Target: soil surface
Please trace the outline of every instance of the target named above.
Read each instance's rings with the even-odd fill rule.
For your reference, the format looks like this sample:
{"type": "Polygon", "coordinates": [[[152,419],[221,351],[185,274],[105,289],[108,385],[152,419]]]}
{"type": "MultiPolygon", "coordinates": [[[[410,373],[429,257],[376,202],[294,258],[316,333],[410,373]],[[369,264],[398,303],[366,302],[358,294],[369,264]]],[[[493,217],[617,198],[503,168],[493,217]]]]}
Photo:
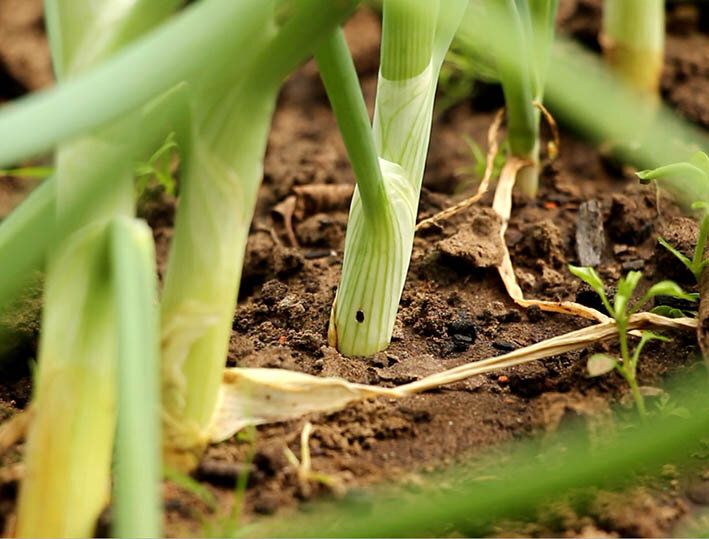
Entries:
{"type": "MultiPolygon", "coordinates": [[[[410,382],[439,371],[503,353],[589,325],[589,320],[516,307],[507,295],[493,266],[498,255],[489,243],[491,192],[473,207],[417,235],[392,343],[388,350],[368,358],[345,358],[327,344],[327,325],[341,269],[348,204],[354,177],[316,68],[312,62],[302,67],[285,85],[274,118],[266,157],[264,178],[249,239],[239,302],[234,318],[228,360],[230,366],[281,368],[390,387],[410,382]],[[321,185],[307,196],[297,194],[300,205],[294,219],[295,246],[276,207],[304,185],[321,185]]],[[[205,534],[205,521],[216,521],[230,511],[236,479],[246,468],[250,473],[244,508],[245,516],[290,511],[305,499],[350,491],[392,479],[406,482],[451,463],[473,459],[515,439],[552,432],[569,421],[582,420],[591,431],[608,418],[611,408],[630,409],[627,387],[618,374],[589,379],[584,366],[590,354],[616,349],[614,342],[470,379],[398,401],[379,399],[353,405],[337,413],[259,427],[253,444],[238,438],[210,447],[194,475],[218,500],[212,509],[193,492],[166,481],[167,533],[173,536],[205,534]],[[310,444],[313,470],[332,478],[337,488],[314,482],[304,489],[283,450],[300,455],[300,434],[306,420],[314,424],[310,444]]],[[[599,299],[566,270],[567,263],[579,263],[577,231],[580,205],[590,200],[604,231],[591,243],[600,247],[599,272],[609,287],[630,269],[644,272],[639,291],[663,278],[675,279],[692,291],[692,277],[656,243],[659,234],[689,255],[697,235],[697,225],[666,200],[658,203],[653,187],[639,185],[631,174],[562,128],[560,156],[543,170],[540,197],[533,201],[516,197],[506,237],[519,283],[529,298],[578,301],[595,307],[599,299]]],[[[662,485],[641,485],[623,494],[600,491],[582,515],[562,503],[539,512],[535,521],[500,523],[491,534],[534,536],[660,536],[677,533],[709,500],[702,477],[669,475],[662,485]]],[[[422,220],[471,194],[478,179],[461,172],[474,163],[463,137],[464,133],[485,148],[487,132],[496,109],[504,103],[499,86],[475,83],[473,95],[436,116],[419,212],[422,220]]],[[[709,21],[705,8],[681,4],[669,6],[667,56],[661,91],[666,101],[692,122],[709,127],[709,21]]],[[[0,0],[0,99],[9,99],[51,83],[39,0],[0,0]]],[[[36,349],[38,305],[37,292],[18,315],[4,323],[22,336],[5,362],[7,374],[0,383],[0,409],[4,418],[27,405],[31,383],[26,365],[36,349]]],[[[696,336],[688,332],[667,332],[671,343],[648,344],[638,371],[641,385],[655,386],[672,373],[697,368],[696,336]]],[[[378,15],[362,9],[347,24],[346,31],[371,113],[376,85],[380,28],[378,15]]],[[[559,29],[597,50],[601,0],[561,0],[559,29]]],[[[158,190],[140,203],[141,213],[153,226],[161,273],[165,266],[176,201],[158,190]]],[[[0,473],[0,515],[6,522],[13,511],[18,472],[21,444],[5,457],[0,473]]],[[[0,219],[17,203],[35,183],[19,179],[0,180],[0,219]]],[[[660,398],[648,398],[648,406],[654,410],[660,398]]]]}

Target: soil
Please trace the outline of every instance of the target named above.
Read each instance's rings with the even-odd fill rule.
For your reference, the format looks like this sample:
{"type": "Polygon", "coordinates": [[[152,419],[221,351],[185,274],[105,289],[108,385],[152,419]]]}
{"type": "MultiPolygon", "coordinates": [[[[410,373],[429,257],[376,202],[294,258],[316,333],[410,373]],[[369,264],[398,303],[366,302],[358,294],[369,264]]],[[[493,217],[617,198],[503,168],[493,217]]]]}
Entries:
{"type": "MultiPolygon", "coordinates": [[[[585,319],[518,308],[507,295],[494,268],[500,254],[493,238],[500,224],[490,212],[491,192],[477,205],[417,235],[391,347],[370,358],[345,358],[327,344],[327,325],[341,269],[349,189],[354,180],[342,142],[313,62],[302,67],[285,85],[274,117],[265,164],[265,173],[252,226],[227,362],[231,366],[282,368],[369,384],[396,386],[445,369],[503,353],[589,325],[585,319]],[[295,215],[296,245],[292,245],[282,218],[274,209],[302,185],[320,184],[328,203],[304,205],[295,215]]],[[[622,411],[629,405],[626,384],[616,374],[590,379],[585,373],[585,360],[594,352],[615,350],[610,343],[481,376],[398,401],[374,400],[350,406],[341,412],[259,427],[254,445],[238,438],[210,447],[194,476],[218,499],[217,509],[209,509],[195,494],[167,481],[164,485],[168,535],[204,535],[204,523],[230,511],[236,478],[245,468],[250,472],[244,510],[247,517],[289,511],[309,498],[359,489],[391,479],[404,482],[454,462],[468,461],[518,438],[548,433],[579,417],[592,430],[617,404],[622,411]],[[300,434],[306,419],[314,425],[310,445],[313,469],[337,481],[335,490],[315,482],[305,492],[283,451],[287,446],[298,456],[300,434]]],[[[516,196],[506,237],[519,283],[529,298],[598,302],[567,270],[566,263],[578,263],[576,232],[579,205],[596,199],[605,225],[599,272],[609,286],[630,269],[644,272],[639,292],[660,279],[673,278],[692,290],[691,276],[656,243],[659,234],[689,255],[697,226],[666,200],[657,205],[655,192],[563,128],[560,157],[543,170],[540,196],[534,202],[516,196]]],[[[563,536],[661,536],[675,533],[709,501],[702,477],[669,475],[663,485],[641,485],[623,493],[596,491],[582,513],[562,502],[543,507],[531,521],[497,523],[491,535],[563,536]]],[[[423,220],[470,194],[473,182],[455,172],[471,164],[463,133],[485,148],[487,130],[503,97],[497,86],[477,83],[475,95],[436,116],[419,212],[423,220]]],[[[667,61],[662,86],[664,100],[691,121],[709,128],[709,39],[706,8],[673,3],[668,9],[667,61]]],[[[0,96],[6,100],[51,83],[45,36],[40,32],[41,11],[20,18],[17,4],[40,6],[39,0],[0,0],[0,96]],[[12,24],[23,37],[12,41],[4,26],[12,24]],[[24,38],[33,43],[17,53],[24,38]]],[[[666,375],[697,369],[696,335],[672,331],[670,343],[648,344],[638,371],[641,385],[658,386],[666,375]]],[[[363,9],[348,22],[346,31],[371,114],[376,84],[380,27],[377,15],[363,9]]],[[[559,29],[597,50],[601,0],[561,0],[559,29]]],[[[159,191],[139,207],[154,229],[160,273],[165,268],[176,202],[159,191]]],[[[25,331],[23,344],[14,348],[10,365],[26,365],[37,344],[37,301],[28,303],[11,322],[25,331]]],[[[0,407],[7,416],[27,404],[31,379],[25,367],[14,367],[15,377],[0,383],[0,407]]],[[[0,182],[0,219],[23,197],[32,184],[18,179],[0,182]]],[[[6,520],[12,511],[17,478],[0,476],[0,517],[6,520]]],[[[21,457],[21,445],[4,462],[9,466],[21,457]]]]}

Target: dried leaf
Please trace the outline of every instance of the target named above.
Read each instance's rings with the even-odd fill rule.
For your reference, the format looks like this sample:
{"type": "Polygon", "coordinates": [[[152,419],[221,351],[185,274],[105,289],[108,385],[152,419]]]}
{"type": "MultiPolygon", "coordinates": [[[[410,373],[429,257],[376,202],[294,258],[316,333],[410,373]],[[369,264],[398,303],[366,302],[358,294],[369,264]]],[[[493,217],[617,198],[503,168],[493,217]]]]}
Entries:
{"type": "MultiPolygon", "coordinates": [[[[209,430],[209,437],[212,442],[223,441],[244,427],[294,419],[310,413],[331,413],[342,409],[350,403],[374,397],[402,398],[477,375],[582,348],[599,341],[614,337],[617,333],[614,320],[610,319],[605,322],[552,338],[509,353],[464,365],[435,374],[414,382],[391,389],[352,383],[336,378],[323,378],[281,369],[241,368],[226,369],[220,392],[219,402],[209,430]]],[[[670,319],[649,313],[639,313],[630,318],[628,328],[632,330],[648,327],[696,329],[696,320],[691,318],[670,319]]]]}
{"type": "Polygon", "coordinates": [[[525,308],[535,305],[546,311],[557,312],[576,315],[606,323],[611,318],[594,309],[574,302],[559,302],[540,300],[533,300],[525,299],[522,291],[517,282],[508,249],[504,241],[504,237],[511,212],[512,200],[512,189],[516,179],[517,171],[528,163],[518,158],[510,157],[501,172],[493,203],[493,209],[503,218],[503,225],[500,232],[504,248],[504,254],[502,262],[497,269],[508,293],[515,303],[525,308]]]}
{"type": "Polygon", "coordinates": [[[396,392],[389,389],[350,383],[344,380],[335,378],[321,378],[297,372],[280,369],[246,368],[231,368],[225,370],[223,382],[220,391],[217,410],[212,420],[209,434],[213,442],[225,440],[246,426],[289,420],[314,412],[334,412],[343,408],[351,402],[377,396],[397,396],[396,392]]]}

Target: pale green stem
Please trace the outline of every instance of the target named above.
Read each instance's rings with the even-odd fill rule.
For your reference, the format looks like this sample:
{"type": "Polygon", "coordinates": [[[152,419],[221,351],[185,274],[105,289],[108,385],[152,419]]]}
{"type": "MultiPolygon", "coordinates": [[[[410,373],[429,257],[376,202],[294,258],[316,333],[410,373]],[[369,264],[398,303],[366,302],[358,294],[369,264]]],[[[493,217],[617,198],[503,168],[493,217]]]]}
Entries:
{"type": "Polygon", "coordinates": [[[665,0],[605,0],[603,7],[603,27],[601,40],[607,59],[618,75],[635,88],[645,93],[656,96],[658,93],[664,58],[665,26],[665,0]]]}
{"type": "Polygon", "coordinates": [[[114,219],[110,226],[110,259],[115,298],[118,341],[118,417],[115,452],[116,470],[114,493],[113,529],[115,537],[161,537],[162,521],[160,482],[161,477],[160,448],[160,420],[157,287],[154,244],[151,229],[143,222],[124,217],[114,219]]]}
{"type": "Polygon", "coordinates": [[[385,0],[383,8],[383,20],[381,54],[381,72],[383,77],[389,80],[404,80],[412,78],[424,71],[431,61],[434,40],[435,22],[438,16],[439,0],[385,0]]]}
{"type": "Polygon", "coordinates": [[[442,61],[466,6],[464,1],[446,2],[439,12],[437,3],[396,0],[384,8],[382,59],[375,106],[373,136],[380,162],[388,204],[369,212],[362,205],[368,203],[356,188],[352,201],[346,238],[341,281],[332,310],[328,335],[330,343],[347,355],[368,355],[386,348],[390,341],[411,255],[417,207],[429,141],[436,82],[442,61]],[[403,48],[402,44],[414,42],[418,45],[408,50],[408,57],[397,61],[393,52],[403,48]],[[367,214],[379,211],[378,220],[368,219],[367,214]],[[410,14],[404,11],[404,5],[414,9],[410,14]],[[428,61],[423,62],[424,49],[429,56],[428,61]],[[431,18],[431,13],[439,13],[436,21],[431,18]]]}
{"type": "MultiPolygon", "coordinates": [[[[108,253],[107,222],[116,215],[131,215],[134,210],[132,172],[140,114],[135,112],[109,126],[63,144],[57,151],[55,187],[56,192],[54,228],[70,219],[76,231],[59,243],[50,255],[46,275],[37,385],[33,400],[34,416],[28,435],[25,457],[27,472],[21,486],[18,504],[17,536],[79,537],[92,535],[96,519],[108,501],[110,493],[110,468],[116,423],[117,304],[108,253]],[[73,213],[87,187],[106,179],[111,182],[110,194],[78,217],[73,213]]],[[[127,40],[168,14],[174,5],[174,0],[158,4],[149,3],[152,13],[120,10],[119,2],[105,2],[100,6],[74,2],[68,12],[66,3],[47,2],[52,36],[52,53],[64,77],[71,77],[109,55],[122,44],[121,34],[127,40]],[[71,39],[79,45],[85,60],[70,68],[76,56],[64,48],[71,39]],[[102,17],[110,14],[111,26],[103,29],[105,41],[95,41],[92,31],[103,26],[102,17]],[[74,11],[84,7],[93,17],[74,27],[74,11]],[[85,49],[92,47],[94,54],[89,62],[85,49]],[[143,20],[135,25],[136,14],[143,20]]]]}
{"type": "Polygon", "coordinates": [[[247,68],[241,72],[237,86],[223,84],[219,72],[216,80],[200,81],[194,105],[192,142],[186,156],[184,182],[162,299],[162,351],[165,451],[168,466],[186,471],[195,465],[209,438],[210,422],[216,405],[226,357],[248,233],[262,174],[263,160],[272,113],[282,80],[307,55],[318,40],[333,30],[352,9],[354,0],[334,3],[317,0],[302,0],[295,13],[276,34],[272,23],[264,20],[259,38],[250,44],[255,52],[247,68]]]}
{"type": "Polygon", "coordinates": [[[700,283],[702,274],[704,267],[704,256],[707,239],[709,232],[709,214],[702,219],[698,239],[693,258],[692,267],[697,283],[700,283]]]}
{"type": "Polygon", "coordinates": [[[622,365],[619,370],[628,383],[639,413],[644,420],[647,414],[643,397],[639,389],[636,376],[637,368],[636,361],[630,356],[628,344],[627,325],[627,320],[622,319],[620,320],[616,319],[617,329],[619,337],[622,365]]]}

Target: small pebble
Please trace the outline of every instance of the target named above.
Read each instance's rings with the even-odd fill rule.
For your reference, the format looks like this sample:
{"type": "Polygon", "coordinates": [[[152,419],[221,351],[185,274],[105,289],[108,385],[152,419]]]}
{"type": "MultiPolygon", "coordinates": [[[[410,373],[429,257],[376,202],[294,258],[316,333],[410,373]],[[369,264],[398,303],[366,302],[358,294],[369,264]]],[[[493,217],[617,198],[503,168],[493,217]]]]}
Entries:
{"type": "Polygon", "coordinates": [[[464,351],[472,344],[474,339],[467,335],[459,334],[454,334],[452,338],[453,338],[454,346],[456,351],[464,351]]]}
{"type": "Polygon", "coordinates": [[[327,249],[318,249],[309,251],[304,254],[304,258],[309,260],[323,258],[331,255],[331,251],[327,249]]]}
{"type": "Polygon", "coordinates": [[[498,383],[499,383],[503,384],[508,382],[509,380],[508,376],[504,375],[500,375],[497,379],[498,383]]]}
{"type": "Polygon", "coordinates": [[[459,311],[457,318],[448,324],[447,328],[449,335],[464,335],[471,338],[471,342],[475,340],[477,333],[476,328],[469,316],[465,311],[459,311]]]}
{"type": "Polygon", "coordinates": [[[627,261],[622,264],[622,269],[626,271],[636,270],[641,270],[645,264],[644,260],[640,259],[631,260],[627,261]]]}
{"type": "Polygon", "coordinates": [[[516,350],[519,346],[514,343],[509,341],[503,340],[498,340],[493,342],[492,346],[496,349],[508,352],[516,350]]]}
{"type": "Polygon", "coordinates": [[[592,199],[581,204],[578,211],[576,237],[576,245],[577,253],[581,266],[596,266],[600,263],[605,243],[605,238],[603,224],[603,218],[601,204],[597,199],[592,199]]]}

